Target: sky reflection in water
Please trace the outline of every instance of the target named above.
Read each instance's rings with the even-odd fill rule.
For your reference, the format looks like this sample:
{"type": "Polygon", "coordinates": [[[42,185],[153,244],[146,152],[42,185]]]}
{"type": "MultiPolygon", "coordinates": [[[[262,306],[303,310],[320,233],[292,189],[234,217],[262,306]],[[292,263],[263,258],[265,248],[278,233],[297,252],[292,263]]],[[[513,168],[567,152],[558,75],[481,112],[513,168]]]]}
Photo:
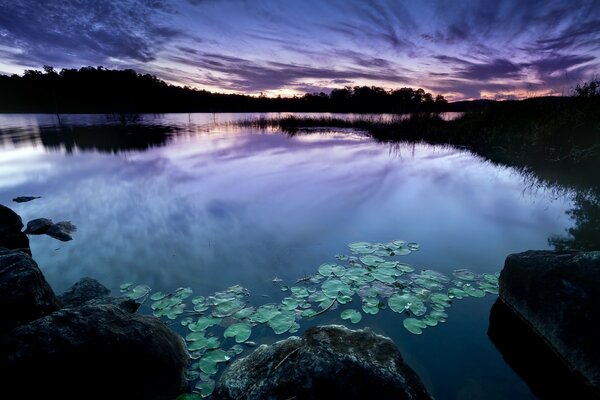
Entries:
{"type": "MultiPolygon", "coordinates": [[[[421,250],[406,257],[405,262],[447,273],[459,267],[479,272],[499,271],[507,254],[532,249],[545,249],[549,235],[562,233],[570,223],[565,213],[571,202],[544,189],[528,190],[522,177],[513,170],[492,165],[465,151],[437,146],[379,144],[358,133],[321,133],[291,137],[275,132],[261,132],[212,124],[249,115],[182,114],[144,117],[144,122],[178,127],[177,132],[165,135],[164,146],[154,145],[143,151],[127,150],[111,152],[75,148],[67,154],[62,146],[43,147],[43,131],[54,124],[54,116],[0,116],[0,202],[13,208],[25,221],[41,217],[74,222],[78,227],[72,242],[63,243],[46,236],[31,237],[32,252],[53,288],[60,293],[83,276],[93,276],[115,291],[125,281],[147,284],[157,290],[170,291],[179,286],[191,286],[197,294],[208,294],[238,283],[250,289],[257,305],[283,296],[271,281],[275,275],[287,281],[315,272],[321,263],[333,261],[334,254],[347,252],[347,244],[356,241],[383,242],[398,239],[420,242],[421,250]],[[16,204],[10,200],[19,195],[44,196],[29,203],[16,204]]],[[[460,357],[465,346],[483,347],[478,350],[490,357],[501,378],[478,377],[480,382],[492,379],[499,386],[507,373],[520,394],[527,392],[502,362],[484,336],[492,299],[467,300],[453,308],[447,326],[430,330],[439,343],[429,348],[451,344],[453,357],[460,357]],[[471,341],[465,329],[477,330],[477,339],[471,341]]],[[[391,321],[379,320],[379,329],[404,338],[399,345],[414,367],[443,392],[455,393],[466,385],[451,382],[440,367],[431,369],[436,362],[410,343],[420,340],[396,331],[391,321]]],[[[66,119],[79,125],[97,123],[102,117],[71,116],[66,119]]],[[[483,367],[479,361],[465,361],[465,370],[474,375],[483,367]]]]}

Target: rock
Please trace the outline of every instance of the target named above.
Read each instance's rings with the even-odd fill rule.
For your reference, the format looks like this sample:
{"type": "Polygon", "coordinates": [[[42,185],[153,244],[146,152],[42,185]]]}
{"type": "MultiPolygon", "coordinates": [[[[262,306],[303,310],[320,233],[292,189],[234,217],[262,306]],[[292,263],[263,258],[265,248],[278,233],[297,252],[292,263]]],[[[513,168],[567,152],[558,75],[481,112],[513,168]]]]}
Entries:
{"type": "Polygon", "coordinates": [[[0,205],[0,246],[9,249],[17,249],[31,255],[28,236],[21,232],[23,225],[21,218],[14,211],[7,207],[0,205]]]}
{"type": "Polygon", "coordinates": [[[306,330],[302,338],[292,337],[269,346],[262,345],[248,356],[235,362],[225,370],[215,389],[213,397],[219,399],[324,399],[330,398],[355,399],[430,399],[431,397],[417,375],[403,360],[397,348],[390,339],[376,334],[369,330],[351,330],[342,326],[332,326],[313,327],[306,330]]]}
{"type": "Polygon", "coordinates": [[[40,196],[21,196],[11,199],[15,202],[19,203],[28,202],[42,197],[40,196]]]}
{"type": "Polygon", "coordinates": [[[529,251],[508,256],[499,280],[500,298],[530,326],[566,363],[573,370],[579,374],[600,393],[600,315],[600,252],[560,251],[529,251]]]}
{"type": "Polygon", "coordinates": [[[61,295],[59,297],[65,307],[75,307],[83,305],[90,300],[109,296],[110,290],[93,278],[85,277],[81,279],[61,295]]]}
{"type": "Polygon", "coordinates": [[[58,240],[64,241],[68,241],[72,240],[72,236],[70,234],[76,231],[76,226],[69,221],[61,221],[51,226],[46,232],[46,234],[58,240]]]}
{"type": "Polygon", "coordinates": [[[59,309],[61,304],[51,288],[46,281],[42,273],[33,259],[21,251],[0,248],[0,307],[2,314],[0,321],[0,335],[17,326],[27,323],[59,309]]]}
{"type": "Polygon", "coordinates": [[[582,377],[573,372],[565,363],[528,324],[508,307],[501,299],[497,299],[490,311],[488,337],[513,371],[517,373],[529,387],[537,399],[600,399],[600,393],[594,393],[593,387],[585,382],[582,377]]]}
{"type": "Polygon", "coordinates": [[[27,227],[24,232],[26,234],[31,234],[36,235],[41,234],[45,234],[54,224],[52,220],[44,218],[38,218],[33,220],[32,220],[27,223],[27,227]]]}
{"type": "Polygon", "coordinates": [[[70,399],[90,398],[97,399],[119,398],[172,400],[182,392],[186,385],[185,375],[189,357],[182,339],[156,318],[131,314],[112,304],[86,305],[76,308],[68,308],[60,310],[14,330],[0,339],[0,375],[3,381],[0,396],[8,398],[8,394],[16,393],[25,398],[36,397],[70,399]]]}
{"type": "Polygon", "coordinates": [[[61,221],[54,224],[52,220],[44,218],[38,218],[28,222],[24,233],[37,235],[46,234],[58,240],[64,241],[68,241],[72,240],[72,236],[70,234],[76,231],[76,226],[69,221],[61,221]]]}
{"type": "Polygon", "coordinates": [[[125,297],[110,297],[110,290],[93,278],[86,277],[81,279],[59,297],[65,308],[72,308],[79,307],[83,305],[105,305],[109,304],[114,305],[130,313],[135,313],[141,304],[125,297]]]}

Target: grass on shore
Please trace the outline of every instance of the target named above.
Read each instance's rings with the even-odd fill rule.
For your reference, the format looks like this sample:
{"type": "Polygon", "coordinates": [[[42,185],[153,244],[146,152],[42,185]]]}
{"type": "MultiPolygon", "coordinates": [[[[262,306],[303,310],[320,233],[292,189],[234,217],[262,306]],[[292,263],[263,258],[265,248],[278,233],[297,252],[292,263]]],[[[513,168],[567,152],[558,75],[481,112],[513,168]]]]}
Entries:
{"type": "Polygon", "coordinates": [[[424,142],[434,144],[448,144],[467,148],[479,155],[494,162],[532,171],[546,181],[557,175],[568,175],[570,181],[579,180],[575,186],[600,188],[600,174],[591,171],[600,171],[600,98],[565,98],[560,101],[545,102],[541,99],[533,99],[517,102],[502,102],[493,104],[483,111],[467,112],[461,117],[448,121],[433,113],[422,113],[389,119],[371,117],[348,119],[332,117],[303,117],[264,118],[242,121],[239,125],[263,129],[270,128],[279,129],[291,135],[323,127],[348,128],[366,131],[376,140],[386,142],[424,142]]]}

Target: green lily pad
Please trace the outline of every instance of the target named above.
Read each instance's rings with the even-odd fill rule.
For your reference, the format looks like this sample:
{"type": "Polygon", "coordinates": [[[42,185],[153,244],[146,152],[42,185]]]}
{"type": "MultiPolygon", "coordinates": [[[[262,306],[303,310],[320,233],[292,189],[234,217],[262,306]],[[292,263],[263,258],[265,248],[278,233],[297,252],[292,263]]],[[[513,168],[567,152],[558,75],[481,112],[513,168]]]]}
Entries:
{"type": "Polygon", "coordinates": [[[246,341],[251,335],[251,326],[247,324],[243,323],[237,323],[228,327],[225,331],[223,335],[225,338],[234,337],[237,343],[242,343],[246,341]]]}
{"type": "Polygon", "coordinates": [[[375,249],[370,243],[364,242],[355,242],[357,243],[352,243],[348,245],[350,249],[353,253],[363,254],[367,254],[371,253],[376,250],[375,249]]]}
{"type": "Polygon", "coordinates": [[[154,293],[150,296],[150,300],[155,301],[161,300],[167,296],[168,295],[163,293],[159,291],[154,293]]]}
{"type": "Polygon", "coordinates": [[[478,298],[484,297],[486,292],[482,291],[484,290],[478,289],[468,284],[463,286],[463,290],[470,296],[478,298]]]}
{"type": "Polygon", "coordinates": [[[251,315],[250,318],[253,322],[264,323],[268,322],[272,318],[280,312],[275,304],[266,304],[257,308],[254,314],[251,315]]]}
{"type": "Polygon", "coordinates": [[[380,309],[380,302],[378,298],[372,297],[365,297],[364,299],[363,297],[362,310],[367,314],[369,314],[374,315],[378,313],[380,309]]]}
{"type": "Polygon", "coordinates": [[[423,302],[411,293],[406,293],[402,294],[396,293],[391,296],[388,300],[388,305],[393,311],[398,313],[402,313],[407,310],[409,310],[416,316],[420,316],[426,313],[426,307],[423,302]]]}
{"type": "Polygon", "coordinates": [[[247,307],[240,310],[238,311],[233,314],[233,317],[237,319],[244,319],[250,317],[255,311],[256,310],[252,307],[247,307]]]}
{"type": "Polygon", "coordinates": [[[299,301],[291,297],[287,297],[282,300],[281,304],[281,308],[285,310],[292,310],[296,309],[299,305],[299,301]]]}
{"type": "Polygon", "coordinates": [[[195,332],[199,331],[203,331],[209,327],[216,325],[220,323],[222,319],[221,318],[209,317],[201,317],[194,323],[192,323],[188,324],[188,329],[195,332]]]}
{"type": "Polygon", "coordinates": [[[376,267],[379,264],[385,262],[385,259],[382,258],[378,256],[370,255],[367,255],[360,257],[360,261],[365,265],[372,267],[376,267]]]}
{"type": "Polygon", "coordinates": [[[477,276],[472,272],[468,270],[464,269],[458,269],[453,272],[454,276],[459,279],[465,281],[471,281],[475,280],[477,276]]]}
{"type": "Polygon", "coordinates": [[[344,294],[339,294],[336,299],[340,304],[346,304],[352,301],[352,297],[344,294]]]}
{"type": "Polygon", "coordinates": [[[332,299],[337,298],[339,294],[347,295],[348,296],[353,296],[354,292],[349,285],[345,284],[340,280],[336,279],[332,279],[324,282],[321,288],[324,294],[328,297],[332,299]]]}
{"type": "Polygon", "coordinates": [[[294,297],[299,298],[303,298],[308,297],[310,293],[308,292],[307,288],[303,287],[298,287],[294,286],[296,287],[291,287],[291,291],[294,297]]]}
{"type": "Polygon", "coordinates": [[[227,351],[228,356],[232,357],[232,358],[242,353],[243,353],[244,349],[240,344],[235,344],[237,345],[234,345],[228,350],[227,351]]]}
{"type": "Polygon", "coordinates": [[[147,295],[151,290],[152,289],[148,286],[144,285],[138,285],[126,293],[126,298],[127,297],[133,300],[137,300],[147,295]]]}
{"type": "Polygon", "coordinates": [[[327,277],[331,276],[333,273],[333,267],[336,265],[334,264],[321,264],[323,265],[319,266],[318,271],[322,276],[327,277]]]}
{"type": "Polygon", "coordinates": [[[218,338],[214,337],[198,337],[187,346],[189,352],[195,351],[215,349],[219,348],[220,342],[218,338]]]}
{"type": "Polygon", "coordinates": [[[414,272],[414,268],[411,265],[403,263],[398,263],[396,266],[397,269],[402,272],[409,273],[414,272]]]}
{"type": "Polygon", "coordinates": [[[123,293],[129,290],[134,284],[129,282],[130,283],[124,283],[120,285],[120,291],[123,293]]]}
{"type": "Polygon", "coordinates": [[[273,330],[277,334],[281,334],[287,331],[291,328],[295,321],[295,314],[290,311],[281,311],[268,320],[268,324],[273,330]]]}
{"type": "Polygon", "coordinates": [[[217,349],[212,351],[208,352],[200,359],[199,363],[199,367],[201,371],[209,375],[215,374],[218,370],[218,363],[228,361],[230,358],[224,350],[217,349]]]}
{"type": "Polygon", "coordinates": [[[463,290],[459,288],[453,287],[452,287],[448,289],[448,297],[452,299],[453,298],[461,299],[468,296],[468,293],[467,293],[463,290]]]}
{"type": "Polygon", "coordinates": [[[347,309],[343,311],[342,311],[340,315],[343,320],[348,320],[348,319],[353,323],[355,324],[359,322],[362,318],[362,316],[360,312],[354,309],[347,309]]]}
{"type": "Polygon", "coordinates": [[[211,380],[208,380],[204,381],[200,381],[195,385],[195,389],[199,391],[201,396],[203,398],[211,396],[214,390],[215,386],[215,381],[211,380]]]}
{"type": "Polygon", "coordinates": [[[422,329],[426,328],[428,326],[427,325],[424,321],[413,318],[406,318],[403,322],[404,327],[411,333],[418,335],[422,333],[422,329]]]}

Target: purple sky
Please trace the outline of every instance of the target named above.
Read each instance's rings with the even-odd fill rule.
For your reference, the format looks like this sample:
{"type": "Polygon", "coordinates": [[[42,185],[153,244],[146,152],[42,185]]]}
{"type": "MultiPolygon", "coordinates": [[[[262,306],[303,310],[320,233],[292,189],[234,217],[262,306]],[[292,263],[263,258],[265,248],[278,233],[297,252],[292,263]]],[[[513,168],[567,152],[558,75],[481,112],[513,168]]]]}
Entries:
{"type": "Polygon", "coordinates": [[[22,73],[24,69],[38,69],[45,64],[58,68],[102,65],[111,68],[133,68],[140,72],[151,73],[171,83],[224,92],[280,94],[286,95],[325,91],[349,85],[376,85],[388,88],[421,87],[436,94],[440,93],[451,99],[523,97],[546,94],[569,94],[575,84],[600,74],[600,1],[555,1],[493,0],[489,1],[423,0],[145,0],[0,0],[0,73],[22,73]]]}

